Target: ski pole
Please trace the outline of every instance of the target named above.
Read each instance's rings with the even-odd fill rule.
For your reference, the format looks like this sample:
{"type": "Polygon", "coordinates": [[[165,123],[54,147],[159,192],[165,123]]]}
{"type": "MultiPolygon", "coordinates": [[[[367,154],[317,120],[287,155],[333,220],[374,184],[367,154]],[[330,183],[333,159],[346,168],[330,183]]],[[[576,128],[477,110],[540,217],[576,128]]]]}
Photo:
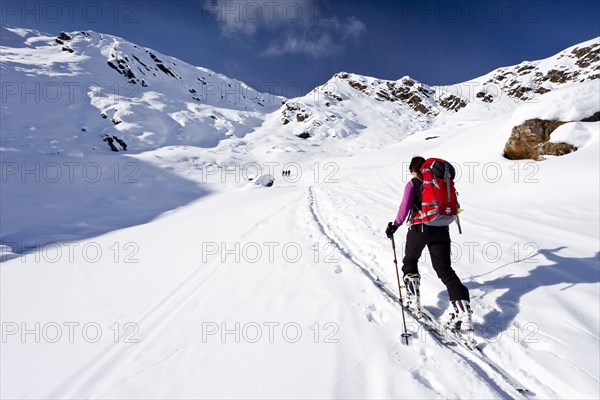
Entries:
{"type": "Polygon", "coordinates": [[[458,214],[456,216],[456,222],[459,230],[459,234],[462,234],[462,228],[461,230],[460,220],[458,214]]]}
{"type": "Polygon", "coordinates": [[[406,344],[408,346],[408,337],[412,336],[407,331],[405,318],[404,307],[402,297],[400,280],[399,275],[397,259],[395,244],[394,236],[392,234],[391,239],[394,256],[394,262],[396,271],[399,293],[399,298],[401,306],[402,312],[403,332],[401,335],[401,337],[405,338],[406,344]]]}

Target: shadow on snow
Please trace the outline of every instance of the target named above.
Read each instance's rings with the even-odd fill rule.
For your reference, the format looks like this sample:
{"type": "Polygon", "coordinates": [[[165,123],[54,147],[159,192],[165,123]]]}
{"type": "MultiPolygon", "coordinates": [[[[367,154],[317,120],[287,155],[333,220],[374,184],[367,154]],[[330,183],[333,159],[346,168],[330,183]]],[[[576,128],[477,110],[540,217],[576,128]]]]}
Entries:
{"type": "MultiPolygon", "coordinates": [[[[120,229],[146,223],[163,213],[189,203],[207,194],[199,184],[182,178],[169,171],[134,158],[126,157],[117,158],[101,155],[85,161],[76,157],[37,159],[38,172],[29,164],[29,174],[16,173],[9,175],[3,174],[2,190],[0,196],[0,246],[2,250],[1,262],[55,243],[79,241],[120,229]],[[45,168],[51,164],[53,168],[45,168]]],[[[14,165],[19,168],[20,163],[15,160],[14,165]]]]}
{"type": "MultiPolygon", "coordinates": [[[[568,290],[577,284],[594,283],[600,282],[600,252],[591,257],[583,258],[564,257],[557,254],[566,247],[562,246],[554,249],[541,249],[530,257],[543,256],[551,264],[538,265],[525,276],[517,276],[510,274],[481,282],[473,280],[464,283],[470,290],[481,289],[484,293],[482,297],[492,293],[503,293],[496,299],[497,309],[485,315],[483,324],[475,330],[494,336],[508,330],[520,310],[520,302],[522,297],[538,288],[559,285],[565,285],[557,290],[568,290]]],[[[444,290],[438,294],[438,308],[444,310],[448,307],[447,292],[444,290]]],[[[513,263],[518,263],[526,260],[519,260],[513,263]]],[[[506,264],[494,270],[510,265],[506,264]]],[[[484,275],[474,276],[475,279],[484,275]]]]}

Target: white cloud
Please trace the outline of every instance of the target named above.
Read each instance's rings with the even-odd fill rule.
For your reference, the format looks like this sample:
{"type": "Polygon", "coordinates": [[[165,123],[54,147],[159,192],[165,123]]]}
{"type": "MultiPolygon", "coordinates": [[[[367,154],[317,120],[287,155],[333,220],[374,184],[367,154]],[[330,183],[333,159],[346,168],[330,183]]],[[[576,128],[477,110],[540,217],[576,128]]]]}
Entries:
{"type": "Polygon", "coordinates": [[[303,54],[316,58],[332,55],[340,51],[350,43],[356,42],[364,33],[366,29],[365,24],[356,17],[351,17],[342,22],[335,18],[322,18],[317,4],[312,0],[261,0],[257,1],[233,0],[204,0],[203,5],[205,14],[213,18],[219,23],[222,34],[232,38],[243,36],[255,36],[261,31],[269,32],[275,37],[262,54],[269,56],[281,56],[287,54],[303,54]]]}
{"type": "Polygon", "coordinates": [[[292,35],[288,35],[282,40],[272,42],[263,54],[270,56],[278,56],[286,54],[305,54],[315,58],[331,55],[338,52],[341,49],[339,44],[334,43],[329,34],[324,33],[315,39],[309,39],[292,35]]]}
{"type": "Polygon", "coordinates": [[[354,17],[348,19],[344,28],[344,36],[350,37],[354,39],[358,39],[363,33],[366,29],[366,25],[361,21],[354,17]]]}

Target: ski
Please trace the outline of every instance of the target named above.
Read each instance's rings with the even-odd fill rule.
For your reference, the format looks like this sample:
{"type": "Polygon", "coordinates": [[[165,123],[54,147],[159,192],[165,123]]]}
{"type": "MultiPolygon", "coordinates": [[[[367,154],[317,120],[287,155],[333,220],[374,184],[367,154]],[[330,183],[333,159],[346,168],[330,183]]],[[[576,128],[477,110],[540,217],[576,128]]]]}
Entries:
{"type": "MultiPolygon", "coordinates": [[[[535,394],[521,384],[506,371],[484,353],[483,352],[481,346],[477,344],[473,337],[463,335],[463,334],[453,331],[446,327],[444,327],[444,333],[454,339],[457,344],[468,350],[491,368],[502,376],[509,384],[515,388],[515,390],[526,397],[533,397],[535,394]]],[[[431,321],[435,322],[435,318],[428,309],[422,308],[421,310],[422,314],[431,321]]],[[[443,325],[438,323],[438,325],[443,326],[443,325]]]]}
{"type": "Polygon", "coordinates": [[[401,303],[396,293],[377,278],[373,282],[396,303],[400,304],[409,315],[428,331],[432,333],[434,338],[441,343],[446,345],[455,346],[455,342],[445,334],[444,329],[440,326],[432,319],[422,315],[418,315],[413,309],[401,303]]]}
{"type": "Polygon", "coordinates": [[[463,333],[453,331],[444,324],[438,321],[428,309],[423,306],[420,311],[423,316],[440,327],[444,334],[465,346],[470,350],[474,350],[477,346],[477,342],[474,338],[474,333],[468,334],[461,334],[463,333]]]}
{"type": "Polygon", "coordinates": [[[528,389],[514,378],[510,374],[491,359],[484,353],[482,351],[480,347],[476,347],[469,351],[473,354],[486,364],[492,369],[502,376],[504,380],[508,383],[519,393],[528,399],[534,397],[536,393],[534,393],[528,389]]]}
{"type": "Polygon", "coordinates": [[[404,308],[405,311],[427,331],[431,333],[433,338],[450,349],[456,352],[456,347],[459,346],[466,350],[488,366],[499,375],[511,386],[526,399],[534,398],[535,394],[524,386],[509,373],[486,355],[482,350],[480,346],[475,343],[473,339],[444,327],[426,308],[422,307],[420,315],[413,309],[401,303],[396,293],[376,277],[373,281],[387,296],[404,308]]]}
{"type": "MultiPolygon", "coordinates": [[[[492,368],[492,369],[498,373],[512,386],[520,393],[525,396],[529,397],[536,395],[521,384],[506,371],[484,353],[483,353],[482,348],[475,340],[472,336],[472,334],[468,335],[468,336],[451,330],[443,325],[438,323],[439,326],[443,326],[444,333],[455,341],[455,344],[459,345],[469,351],[492,368]]],[[[431,321],[435,322],[435,317],[425,307],[421,311],[423,315],[431,321]]]]}

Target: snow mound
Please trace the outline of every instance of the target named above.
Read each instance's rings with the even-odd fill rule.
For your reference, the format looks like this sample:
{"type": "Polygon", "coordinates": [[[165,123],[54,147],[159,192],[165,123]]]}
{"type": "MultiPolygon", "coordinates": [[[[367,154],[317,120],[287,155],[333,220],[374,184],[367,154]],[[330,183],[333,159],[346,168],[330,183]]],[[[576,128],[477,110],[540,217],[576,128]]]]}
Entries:
{"type": "Polygon", "coordinates": [[[518,126],[527,120],[537,118],[545,120],[578,121],[591,116],[600,110],[600,79],[573,84],[544,94],[522,105],[516,109],[512,116],[511,120],[512,126],[518,126]]]}
{"type": "Polygon", "coordinates": [[[575,146],[579,148],[590,145],[597,142],[600,135],[600,122],[573,122],[562,125],[552,132],[550,141],[557,143],[567,143],[575,146]]]}
{"type": "Polygon", "coordinates": [[[270,174],[264,174],[266,175],[262,175],[256,179],[255,184],[258,185],[267,187],[271,187],[273,185],[274,181],[274,177],[270,174]]]}

